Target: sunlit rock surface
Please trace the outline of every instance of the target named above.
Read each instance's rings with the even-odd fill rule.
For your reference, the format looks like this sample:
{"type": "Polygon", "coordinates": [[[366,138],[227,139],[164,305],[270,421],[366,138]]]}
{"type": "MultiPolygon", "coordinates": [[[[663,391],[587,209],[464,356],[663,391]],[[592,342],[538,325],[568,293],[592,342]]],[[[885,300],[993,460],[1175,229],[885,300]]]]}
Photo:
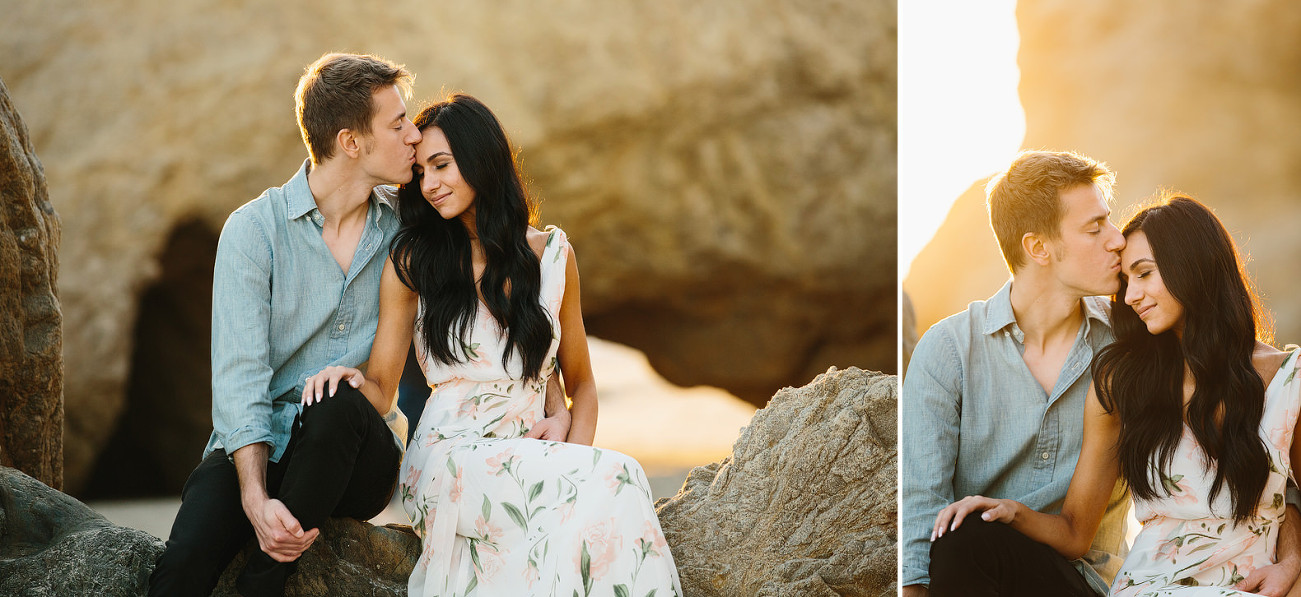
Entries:
{"type": "MultiPolygon", "coordinates": [[[[1076,150],[1108,163],[1118,174],[1113,220],[1119,225],[1135,210],[1133,206],[1163,186],[1188,192],[1214,208],[1249,258],[1248,269],[1256,278],[1266,306],[1275,313],[1279,343],[1301,340],[1301,287],[1295,266],[1301,247],[1301,142],[1295,133],[1301,126],[1301,57],[1293,40],[1301,25],[1301,7],[1278,0],[1236,4],[1160,4],[1111,1],[1082,3],[1059,0],[1027,0],[1017,3],[1021,47],[1018,59],[1021,75],[1019,90],[1026,117],[1025,148],[1076,150]]],[[[975,187],[960,197],[933,241],[915,260],[905,285],[913,300],[920,329],[964,308],[969,301],[990,297],[1008,277],[987,222],[980,190],[975,187]]]]}
{"type": "MultiPolygon", "coordinates": [[[[519,146],[532,189],[542,198],[542,222],[566,228],[582,263],[585,316],[591,333],[643,349],[659,371],[677,385],[715,384],[760,405],[780,386],[800,383],[832,365],[893,371],[895,364],[896,13],[890,0],[765,1],[721,4],[673,0],[651,4],[583,1],[467,3],[449,7],[402,0],[383,6],[349,2],[87,2],[0,0],[0,68],[44,158],[53,202],[64,218],[60,289],[64,307],[67,411],[66,468],[70,490],[83,484],[97,453],[114,435],[128,377],[174,376],[167,399],[203,403],[208,383],[187,364],[131,362],[133,336],[168,337],[136,326],[167,325],[164,313],[141,309],[141,294],[165,276],[170,234],[195,223],[214,233],[232,209],[289,178],[305,156],[293,119],[292,92],[302,68],[327,50],[368,51],[391,57],[419,73],[412,108],[441,89],[470,91],[494,108],[519,146]]],[[[164,345],[148,354],[205,353],[207,342],[196,339],[164,345]]]]}
{"type": "Polygon", "coordinates": [[[56,289],[59,259],[60,221],[50,202],[44,172],[23,120],[12,102],[4,80],[0,78],[0,465],[15,467],[55,487],[63,487],[62,444],[63,424],[61,311],[56,289]]]}
{"type": "Polygon", "coordinates": [[[883,596],[896,594],[897,474],[896,431],[897,377],[853,368],[829,371],[803,387],[780,390],[742,432],[729,459],[693,470],[678,495],[658,501],[656,506],[687,596],[883,596]]]}

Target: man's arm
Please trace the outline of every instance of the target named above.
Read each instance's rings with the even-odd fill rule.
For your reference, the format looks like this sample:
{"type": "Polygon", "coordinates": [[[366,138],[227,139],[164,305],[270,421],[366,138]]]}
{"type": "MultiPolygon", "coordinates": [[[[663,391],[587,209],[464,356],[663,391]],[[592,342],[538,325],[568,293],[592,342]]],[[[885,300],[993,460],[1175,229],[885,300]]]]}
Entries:
{"type": "Polygon", "coordinates": [[[233,452],[234,461],[239,479],[242,506],[255,531],[261,550],[278,562],[289,562],[297,559],[312,543],[319,534],[319,529],[304,531],[299,523],[284,504],[278,500],[270,498],[265,489],[265,477],[268,455],[268,444],[258,443],[245,446],[233,452]]]}
{"type": "Polygon", "coordinates": [[[212,318],[212,408],[214,428],[226,452],[233,459],[238,474],[242,505],[257,534],[261,549],[277,561],[293,561],[311,544],[319,532],[316,528],[306,532],[282,503],[269,497],[265,485],[265,474],[272,440],[271,422],[273,409],[269,389],[272,372],[269,362],[270,349],[271,247],[268,238],[248,215],[235,211],[228,220],[220,237],[214,271],[212,318]]]}
{"type": "Polygon", "coordinates": [[[545,418],[534,425],[524,437],[528,438],[541,439],[553,441],[565,441],[570,427],[571,417],[558,373],[553,371],[547,384],[544,408],[545,418]]]}
{"type": "Polygon", "coordinates": [[[915,348],[904,380],[900,408],[902,431],[900,438],[901,454],[901,521],[900,536],[902,556],[900,584],[906,595],[926,595],[924,585],[929,585],[929,564],[930,536],[937,512],[954,500],[952,484],[958,454],[961,395],[961,361],[947,329],[936,325],[922,337],[915,348]]]}
{"type": "Polygon", "coordinates": [[[212,305],[212,412],[214,429],[228,456],[246,445],[272,442],[272,402],[269,392],[272,371],[270,364],[271,245],[265,234],[251,216],[238,209],[227,221],[220,236],[214,268],[212,305]]]}

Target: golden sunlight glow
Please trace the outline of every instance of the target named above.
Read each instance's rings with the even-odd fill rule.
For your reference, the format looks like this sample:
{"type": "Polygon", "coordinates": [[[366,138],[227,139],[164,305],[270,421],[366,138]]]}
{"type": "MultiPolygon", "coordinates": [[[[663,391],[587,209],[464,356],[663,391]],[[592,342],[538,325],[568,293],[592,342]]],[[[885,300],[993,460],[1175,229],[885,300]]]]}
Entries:
{"type": "Polygon", "coordinates": [[[1019,39],[1015,21],[1015,0],[968,2],[957,0],[919,0],[899,3],[899,144],[898,149],[899,271],[903,280],[911,263],[940,226],[953,201],[974,182],[1005,167],[1019,149],[1025,133],[1024,115],[1017,94],[1018,71],[1015,60],[1019,39]]]}

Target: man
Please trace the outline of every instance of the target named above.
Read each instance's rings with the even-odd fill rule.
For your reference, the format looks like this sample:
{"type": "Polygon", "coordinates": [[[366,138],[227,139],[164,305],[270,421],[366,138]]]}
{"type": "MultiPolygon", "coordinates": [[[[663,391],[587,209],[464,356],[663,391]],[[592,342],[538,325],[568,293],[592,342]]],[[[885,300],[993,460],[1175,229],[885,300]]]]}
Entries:
{"type": "MultiPolygon", "coordinates": [[[[280,595],[297,559],[319,535],[319,527],[329,515],[371,519],[387,505],[395,485],[405,439],[405,421],[391,404],[373,404],[346,383],[331,396],[304,408],[300,401],[308,376],[330,365],[365,367],[377,327],[379,278],[398,223],[384,185],[410,182],[419,132],[407,116],[403,96],[409,92],[411,76],[403,67],[372,56],[328,53],[306,69],[296,92],[297,120],[310,157],[285,185],[269,190],[231,214],[221,233],[214,272],[212,344],[213,432],[203,459],[186,484],[174,526],[150,582],[150,595],[208,595],[235,554],[255,535],[260,547],[236,580],[243,596],[280,595]]],[[[563,440],[568,416],[553,386],[548,393],[547,410],[558,414],[534,430],[563,440]]]]}
{"type": "MultiPolygon", "coordinates": [[[[1109,220],[1109,203],[1114,176],[1103,164],[1071,153],[1026,152],[987,186],[990,221],[1013,279],[988,300],[975,302],[965,311],[937,323],[918,341],[904,380],[902,403],[902,583],[906,595],[925,595],[936,569],[930,558],[930,530],[939,509],[958,498],[975,494],[1016,499],[1036,509],[1060,510],[1081,447],[1084,400],[1090,383],[1089,360],[1112,339],[1106,302],[1098,296],[1116,292],[1123,235],[1109,220]]],[[[1104,594],[1123,557],[1126,496],[1118,482],[1086,561],[1070,563],[1045,546],[1015,541],[1010,527],[986,523],[1020,560],[1016,564],[1044,595],[1104,594]]],[[[991,546],[980,555],[1008,553],[991,546]]]]}
{"type": "MultiPolygon", "coordinates": [[[[1117,291],[1123,235],[1108,219],[1113,175],[1104,164],[1074,153],[1024,152],[987,186],[990,221],[1013,279],[988,300],[971,303],[967,310],[935,324],[916,345],[902,388],[902,583],[904,596],[925,596],[929,584],[938,595],[1105,595],[1127,551],[1123,526],[1129,498],[1117,481],[1089,552],[1074,563],[1003,524],[972,517],[931,545],[930,534],[939,509],[969,494],[1015,499],[1038,511],[1060,511],[1082,444],[1084,403],[1091,382],[1090,359],[1113,339],[1106,296],[1117,291]]],[[[1281,594],[1295,579],[1294,561],[1287,566],[1264,566],[1238,586],[1281,594]]],[[[1296,557],[1297,509],[1291,508],[1291,527],[1281,535],[1280,553],[1296,557]]]]}

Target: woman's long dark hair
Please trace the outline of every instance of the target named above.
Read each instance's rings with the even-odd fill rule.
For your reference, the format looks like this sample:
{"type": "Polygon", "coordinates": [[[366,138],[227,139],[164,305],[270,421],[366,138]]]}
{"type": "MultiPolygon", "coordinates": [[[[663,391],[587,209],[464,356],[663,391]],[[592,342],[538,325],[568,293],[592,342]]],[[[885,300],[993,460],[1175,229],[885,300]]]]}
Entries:
{"type": "Polygon", "coordinates": [[[1116,341],[1100,352],[1091,364],[1100,402],[1107,411],[1118,413],[1121,425],[1117,449],[1121,474],[1136,498],[1155,499],[1171,493],[1166,479],[1185,421],[1216,472],[1209,497],[1212,502],[1226,484],[1233,504],[1233,518],[1240,523],[1254,514],[1269,473],[1270,461],[1258,432],[1264,407],[1264,383],[1251,362],[1262,317],[1232,239],[1210,209],[1189,197],[1166,193],[1158,203],[1139,212],[1122,229],[1126,237],[1139,230],[1145,234],[1167,291],[1183,306],[1182,342],[1172,329],[1152,336],[1132,308],[1124,303],[1128,283],[1125,277],[1112,301],[1112,318],[1116,341]],[[1195,390],[1185,409],[1182,397],[1186,363],[1196,383],[1195,390]],[[1154,456],[1159,477],[1151,479],[1154,456]]]}
{"type": "MultiPolygon", "coordinates": [[[[492,317],[504,328],[508,341],[501,357],[505,364],[515,352],[521,359],[525,379],[538,379],[552,338],[551,321],[539,302],[540,267],[538,258],[527,241],[527,231],[537,212],[523,185],[507,136],[495,116],[484,104],[469,95],[457,94],[423,109],[412,122],[421,130],[437,126],[445,135],[461,177],[474,190],[475,228],[487,262],[477,287],[492,317]]],[[[411,183],[401,186],[397,206],[402,225],[393,242],[391,253],[399,279],[420,296],[425,309],[417,325],[425,340],[427,354],[443,364],[455,364],[477,356],[469,341],[479,302],[474,275],[469,233],[458,217],[445,221],[420,193],[421,175],[417,173],[411,183]]]]}

